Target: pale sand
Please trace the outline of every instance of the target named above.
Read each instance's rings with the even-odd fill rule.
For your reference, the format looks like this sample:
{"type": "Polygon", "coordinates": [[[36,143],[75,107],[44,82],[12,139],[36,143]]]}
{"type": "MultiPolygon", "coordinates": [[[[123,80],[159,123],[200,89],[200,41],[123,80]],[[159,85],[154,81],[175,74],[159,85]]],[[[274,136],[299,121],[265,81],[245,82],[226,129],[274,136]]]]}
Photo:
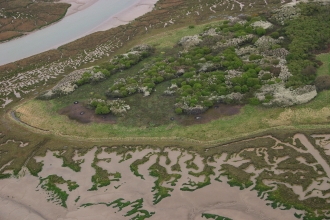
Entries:
{"type": "Polygon", "coordinates": [[[99,0],[60,0],[59,2],[71,4],[71,5],[68,10],[65,16],[68,16],[85,9],[89,7],[98,1],[99,0]]]}

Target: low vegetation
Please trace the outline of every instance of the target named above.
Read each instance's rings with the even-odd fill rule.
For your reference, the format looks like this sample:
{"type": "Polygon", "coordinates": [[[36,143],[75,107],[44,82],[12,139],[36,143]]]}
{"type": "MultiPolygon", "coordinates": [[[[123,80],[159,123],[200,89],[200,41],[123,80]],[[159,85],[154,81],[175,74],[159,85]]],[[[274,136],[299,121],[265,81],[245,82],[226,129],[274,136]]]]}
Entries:
{"type": "Polygon", "coordinates": [[[70,191],[74,190],[80,186],[77,183],[70,180],[65,180],[61,177],[56,175],[51,175],[43,179],[42,177],[40,180],[40,184],[41,188],[45,190],[50,192],[48,201],[51,201],[64,207],[67,208],[67,206],[66,202],[69,196],[67,192],[61,189],[56,185],[61,184],[66,184],[68,188],[69,192],[70,191]]]}
{"type": "Polygon", "coordinates": [[[82,204],[81,207],[85,207],[94,205],[98,205],[102,204],[108,206],[106,207],[118,208],[118,210],[119,212],[123,210],[124,208],[128,207],[132,208],[123,216],[128,216],[133,220],[143,220],[149,218],[155,214],[155,212],[150,212],[144,209],[142,209],[143,207],[143,198],[136,200],[132,202],[128,201],[126,201],[122,198],[120,198],[112,202],[107,203],[103,203],[105,202],[95,204],[91,203],[82,204]]]}

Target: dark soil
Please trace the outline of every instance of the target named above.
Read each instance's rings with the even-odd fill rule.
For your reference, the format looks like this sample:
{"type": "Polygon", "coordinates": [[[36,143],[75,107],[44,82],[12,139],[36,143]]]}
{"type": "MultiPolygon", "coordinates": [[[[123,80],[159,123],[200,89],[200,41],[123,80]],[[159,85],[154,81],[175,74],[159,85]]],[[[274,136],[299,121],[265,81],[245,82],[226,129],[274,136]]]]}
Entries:
{"type": "MultiPolygon", "coordinates": [[[[173,112],[173,116],[169,117],[167,121],[175,121],[179,124],[184,126],[188,126],[196,124],[204,124],[222,117],[228,116],[235,115],[239,113],[242,106],[240,105],[230,105],[220,104],[206,111],[205,113],[196,115],[176,115],[173,112]]],[[[102,115],[96,115],[93,109],[89,109],[79,102],[78,104],[73,104],[59,110],[58,113],[62,115],[67,115],[71,119],[84,124],[93,122],[96,123],[103,123],[116,124],[118,118],[112,114],[102,115]]]]}
{"type": "Polygon", "coordinates": [[[204,124],[210,122],[210,121],[218,119],[222,117],[228,116],[235,115],[239,113],[242,106],[243,105],[233,105],[219,104],[208,110],[205,113],[196,115],[190,115],[172,116],[174,117],[174,121],[177,121],[180,125],[187,126],[193,125],[196,124],[204,124]]]}
{"type": "Polygon", "coordinates": [[[115,124],[116,122],[116,118],[117,117],[112,114],[102,115],[96,115],[93,109],[86,108],[83,104],[79,103],[77,104],[73,104],[59,110],[58,113],[62,115],[66,115],[72,120],[79,121],[77,122],[84,123],[92,123],[90,122],[99,123],[104,123],[115,124]]]}

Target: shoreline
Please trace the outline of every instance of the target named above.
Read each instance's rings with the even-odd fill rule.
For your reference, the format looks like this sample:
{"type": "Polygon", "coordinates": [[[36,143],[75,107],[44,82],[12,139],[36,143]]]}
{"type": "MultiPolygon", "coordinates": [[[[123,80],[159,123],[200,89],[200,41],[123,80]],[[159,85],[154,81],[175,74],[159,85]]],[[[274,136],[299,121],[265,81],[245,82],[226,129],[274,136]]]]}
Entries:
{"type": "Polygon", "coordinates": [[[62,18],[64,18],[73,14],[81,11],[89,7],[98,1],[100,0],[61,0],[57,3],[66,3],[71,5],[68,9],[66,15],[62,18]]]}
{"type": "Polygon", "coordinates": [[[106,15],[104,6],[111,6],[111,4],[105,3],[107,1],[101,0],[61,0],[60,2],[71,4],[63,18],[60,20],[42,28],[29,32],[24,35],[2,43],[0,43],[1,50],[9,56],[0,62],[0,66],[15,62],[41,53],[50,50],[59,48],[59,47],[77,40],[96,32],[106,30],[123,25],[151,11],[154,7],[154,4],[159,0],[145,0],[123,1],[127,3],[120,2],[119,6],[115,5],[117,9],[110,8],[113,12],[106,15]],[[38,39],[43,39],[54,35],[54,31],[60,33],[65,30],[56,27],[68,26],[68,24],[79,27],[79,31],[73,31],[74,33],[70,34],[58,35],[62,40],[49,38],[52,43],[43,43],[42,46],[38,46],[36,50],[32,45],[37,45],[38,39]],[[85,15],[92,16],[99,11],[95,10],[101,5],[103,15],[99,18],[89,20],[83,19],[85,15]],[[14,55],[14,51],[23,48],[25,49],[18,55],[14,55]],[[25,45],[29,42],[27,47],[17,45],[25,45]],[[82,25],[85,28],[81,28],[82,25]]]}
{"type": "Polygon", "coordinates": [[[159,0],[138,0],[133,4],[127,8],[117,13],[109,18],[86,34],[86,35],[94,33],[100,31],[105,31],[112,28],[122,25],[124,25],[145,14],[153,10],[154,6],[158,1],[159,0]]]}

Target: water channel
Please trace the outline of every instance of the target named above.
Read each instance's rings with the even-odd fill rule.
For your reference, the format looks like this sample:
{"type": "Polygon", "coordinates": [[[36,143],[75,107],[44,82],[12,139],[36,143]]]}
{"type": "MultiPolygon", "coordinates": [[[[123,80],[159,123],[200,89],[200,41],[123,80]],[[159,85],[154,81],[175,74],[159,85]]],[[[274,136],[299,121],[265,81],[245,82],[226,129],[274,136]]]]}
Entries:
{"type": "Polygon", "coordinates": [[[3,65],[12,62],[55,48],[84,36],[96,27],[122,11],[138,3],[140,0],[100,0],[84,10],[63,18],[61,21],[42,29],[29,34],[23,37],[6,42],[0,44],[0,65],[3,65]]]}

